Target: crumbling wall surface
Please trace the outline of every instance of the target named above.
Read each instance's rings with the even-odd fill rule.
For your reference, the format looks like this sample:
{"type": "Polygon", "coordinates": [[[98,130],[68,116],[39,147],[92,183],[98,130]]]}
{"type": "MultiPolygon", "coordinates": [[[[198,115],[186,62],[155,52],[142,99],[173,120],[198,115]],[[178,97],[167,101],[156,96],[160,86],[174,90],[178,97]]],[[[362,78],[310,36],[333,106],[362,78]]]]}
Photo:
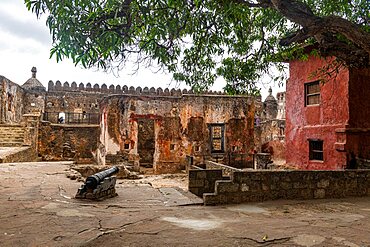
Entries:
{"type": "Polygon", "coordinates": [[[286,100],[286,128],[285,132],[286,148],[286,161],[288,165],[295,166],[300,169],[343,169],[346,165],[346,153],[336,150],[335,146],[336,138],[336,129],[345,127],[349,120],[349,96],[348,87],[349,75],[348,70],[344,69],[340,70],[336,77],[323,83],[325,84],[320,83],[320,104],[305,106],[305,83],[314,81],[320,78],[312,78],[312,73],[316,71],[323,66],[332,60],[330,58],[326,60],[318,57],[310,57],[308,61],[299,61],[295,60],[290,62],[290,78],[287,83],[286,100]],[[323,154],[324,160],[318,162],[309,160],[309,139],[318,139],[323,141],[323,154]]]}
{"type": "Polygon", "coordinates": [[[230,152],[243,153],[252,150],[254,145],[253,130],[254,113],[251,106],[251,99],[246,97],[210,96],[185,95],[179,96],[168,96],[122,95],[108,97],[102,103],[102,132],[100,138],[106,149],[107,154],[114,154],[118,152],[125,153],[133,160],[140,161],[144,159],[143,153],[153,153],[153,165],[155,173],[174,173],[184,168],[187,162],[186,155],[202,157],[211,155],[210,150],[210,137],[209,132],[210,124],[225,124],[225,153],[230,152]],[[138,138],[144,133],[151,133],[143,122],[153,123],[155,146],[140,144],[138,138]]]}
{"type": "Polygon", "coordinates": [[[261,149],[263,153],[270,153],[273,161],[285,161],[286,154],[286,150],[285,141],[273,140],[275,141],[270,141],[266,143],[263,144],[261,149]]]}
{"type": "Polygon", "coordinates": [[[73,160],[80,163],[90,162],[90,163],[94,161],[94,153],[96,152],[100,133],[100,128],[95,125],[75,125],[51,124],[48,122],[42,122],[39,131],[38,148],[39,156],[41,156],[43,160],[52,161],[69,160],[73,160]]]}
{"type": "Polygon", "coordinates": [[[334,198],[353,197],[370,196],[370,170],[356,170],[334,171],[302,171],[295,170],[291,171],[264,171],[234,172],[231,177],[231,180],[215,181],[215,193],[203,193],[203,197],[205,205],[225,204],[283,199],[313,199],[334,198]]]}
{"type": "Polygon", "coordinates": [[[261,129],[261,140],[262,144],[263,144],[270,141],[279,140],[284,140],[285,138],[285,120],[271,119],[273,120],[267,120],[260,123],[261,129]]]}
{"type": "Polygon", "coordinates": [[[46,106],[45,107],[45,111],[50,112],[70,112],[81,113],[84,111],[87,113],[99,113],[99,102],[105,95],[100,93],[88,92],[77,92],[53,91],[51,92],[47,92],[45,102],[46,106]]]}
{"type": "Polygon", "coordinates": [[[4,77],[0,75],[0,123],[10,124],[19,123],[22,121],[23,109],[23,102],[24,90],[20,86],[4,77]]]}
{"type": "Polygon", "coordinates": [[[39,91],[31,91],[25,90],[24,99],[24,114],[39,114],[45,111],[45,92],[39,91]]]}

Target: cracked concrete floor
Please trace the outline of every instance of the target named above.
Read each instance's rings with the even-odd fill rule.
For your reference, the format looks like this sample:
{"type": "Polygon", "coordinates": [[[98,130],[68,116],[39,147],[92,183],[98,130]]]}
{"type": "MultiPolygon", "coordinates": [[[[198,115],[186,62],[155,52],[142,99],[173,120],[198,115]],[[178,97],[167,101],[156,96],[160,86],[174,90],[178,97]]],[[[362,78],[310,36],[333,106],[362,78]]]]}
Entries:
{"type": "Polygon", "coordinates": [[[280,201],[209,207],[192,204],[199,202],[187,194],[173,188],[156,188],[144,183],[122,183],[117,186],[119,196],[102,202],[80,201],[72,199],[81,183],[66,178],[69,163],[20,163],[18,164],[1,164],[0,172],[0,246],[351,246],[370,246],[370,198],[353,198],[338,200],[292,201],[280,201]]]}

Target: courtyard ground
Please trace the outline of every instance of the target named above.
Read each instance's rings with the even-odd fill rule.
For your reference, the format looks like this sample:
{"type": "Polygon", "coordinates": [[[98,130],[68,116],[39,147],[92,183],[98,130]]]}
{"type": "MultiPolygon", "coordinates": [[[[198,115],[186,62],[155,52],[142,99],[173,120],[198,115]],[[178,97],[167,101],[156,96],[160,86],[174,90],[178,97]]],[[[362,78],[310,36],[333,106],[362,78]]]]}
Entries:
{"type": "Polygon", "coordinates": [[[117,186],[118,197],[99,202],[77,200],[73,198],[81,183],[67,178],[70,162],[56,162],[54,163],[34,163],[0,164],[0,246],[350,246],[370,246],[370,197],[326,200],[298,201],[277,201],[208,207],[202,206],[200,200],[182,189],[186,187],[186,175],[168,175],[153,177],[146,177],[140,180],[119,180],[117,186]]]}

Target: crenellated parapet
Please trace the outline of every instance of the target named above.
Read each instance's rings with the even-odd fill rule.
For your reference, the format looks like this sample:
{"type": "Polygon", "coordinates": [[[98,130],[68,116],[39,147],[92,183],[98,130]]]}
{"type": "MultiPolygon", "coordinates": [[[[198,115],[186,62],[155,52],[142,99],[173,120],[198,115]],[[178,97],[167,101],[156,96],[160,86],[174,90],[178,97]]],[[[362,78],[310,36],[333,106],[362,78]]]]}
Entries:
{"type": "MultiPolygon", "coordinates": [[[[102,84],[101,86],[97,83],[93,85],[90,83],[86,84],[73,82],[70,85],[68,81],[63,83],[58,80],[54,83],[53,81],[49,81],[48,86],[48,92],[88,92],[106,94],[120,94],[157,96],[167,96],[180,97],[183,95],[195,95],[195,92],[192,90],[182,89],[184,90],[172,88],[172,89],[167,88],[163,89],[161,87],[157,88],[151,87],[152,88],[146,87],[142,88],[141,86],[136,87],[124,85],[123,86],[117,85],[110,85],[102,84]]],[[[208,91],[200,94],[201,95],[225,95],[225,93],[218,91],[208,91]]]]}

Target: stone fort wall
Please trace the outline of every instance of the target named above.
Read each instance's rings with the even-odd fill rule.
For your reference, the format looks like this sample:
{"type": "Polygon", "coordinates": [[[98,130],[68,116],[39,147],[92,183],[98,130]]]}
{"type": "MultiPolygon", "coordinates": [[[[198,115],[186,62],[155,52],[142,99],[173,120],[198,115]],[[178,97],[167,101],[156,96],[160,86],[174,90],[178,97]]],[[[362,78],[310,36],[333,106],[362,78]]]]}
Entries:
{"type": "MultiPolygon", "coordinates": [[[[195,94],[194,90],[180,89],[171,89],[167,88],[163,89],[161,87],[157,88],[151,87],[135,87],[131,86],[129,87],[125,85],[121,87],[120,85],[112,85],[108,86],[105,84],[100,85],[96,84],[87,83],[86,85],[82,83],[78,84],[75,82],[70,83],[65,81],[63,84],[59,81],[54,82],[49,80],[48,87],[48,92],[83,92],[87,93],[89,92],[108,95],[111,94],[123,94],[142,95],[165,96],[181,96],[185,94],[195,94]]],[[[227,95],[220,91],[208,91],[201,94],[204,95],[227,95]]]]}

